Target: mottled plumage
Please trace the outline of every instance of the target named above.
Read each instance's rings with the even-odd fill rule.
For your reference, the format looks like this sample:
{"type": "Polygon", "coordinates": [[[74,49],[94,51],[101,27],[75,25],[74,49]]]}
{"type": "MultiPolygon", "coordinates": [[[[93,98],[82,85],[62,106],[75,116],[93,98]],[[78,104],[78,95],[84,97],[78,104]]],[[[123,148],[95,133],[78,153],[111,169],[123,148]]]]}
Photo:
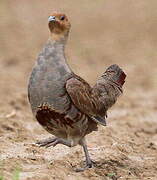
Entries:
{"type": "Polygon", "coordinates": [[[93,88],[84,80],[80,77],[74,74],[67,64],[64,53],[64,47],[66,43],[70,26],[70,24],[65,14],[57,13],[53,13],[49,18],[50,37],[38,57],[37,62],[32,71],[29,82],[28,89],[28,95],[32,110],[33,113],[39,123],[50,133],[57,137],[38,142],[39,145],[44,146],[54,146],[60,143],[70,147],[79,144],[83,146],[86,158],[86,167],[78,170],[81,171],[92,166],[92,162],[90,159],[85,141],[85,136],[93,131],[97,131],[97,124],[107,125],[105,120],[107,111],[116,101],[119,95],[122,94],[122,87],[126,76],[122,70],[116,65],[110,66],[101,77],[97,80],[96,84],[93,88]]]}

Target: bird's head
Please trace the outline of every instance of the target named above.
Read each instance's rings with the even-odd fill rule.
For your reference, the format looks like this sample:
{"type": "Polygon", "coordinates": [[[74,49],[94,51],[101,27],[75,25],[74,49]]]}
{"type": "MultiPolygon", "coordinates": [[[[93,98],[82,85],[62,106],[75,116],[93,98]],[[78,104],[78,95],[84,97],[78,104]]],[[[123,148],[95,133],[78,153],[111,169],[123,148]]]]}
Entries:
{"type": "Polygon", "coordinates": [[[69,21],[66,15],[62,13],[59,13],[55,12],[49,16],[48,19],[48,23],[49,27],[52,37],[56,39],[63,38],[67,37],[68,35],[69,29],[70,31],[70,26],[71,26],[69,21]]]}

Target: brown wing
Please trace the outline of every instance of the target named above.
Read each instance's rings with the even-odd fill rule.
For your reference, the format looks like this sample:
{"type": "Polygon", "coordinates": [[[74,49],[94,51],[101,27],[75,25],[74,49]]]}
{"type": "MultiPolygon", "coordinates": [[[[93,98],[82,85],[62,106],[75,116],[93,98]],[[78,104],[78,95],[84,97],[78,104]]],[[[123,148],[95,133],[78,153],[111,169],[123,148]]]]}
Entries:
{"type": "Polygon", "coordinates": [[[74,77],[70,79],[69,79],[66,84],[66,89],[72,100],[76,107],[77,107],[83,112],[86,114],[91,115],[95,115],[97,114],[97,110],[99,105],[97,99],[92,93],[92,89],[89,84],[79,77],[74,77]]]}
{"type": "MultiPolygon", "coordinates": [[[[104,108],[103,107],[103,104],[99,100],[99,96],[98,91],[93,91],[93,90],[88,83],[81,78],[77,76],[73,78],[72,78],[67,81],[66,86],[67,91],[76,107],[84,113],[91,117],[93,121],[94,120],[96,122],[106,126],[106,122],[104,117],[103,119],[100,115],[100,109],[104,108]]],[[[106,113],[105,108],[104,111],[104,116],[106,113]]]]}

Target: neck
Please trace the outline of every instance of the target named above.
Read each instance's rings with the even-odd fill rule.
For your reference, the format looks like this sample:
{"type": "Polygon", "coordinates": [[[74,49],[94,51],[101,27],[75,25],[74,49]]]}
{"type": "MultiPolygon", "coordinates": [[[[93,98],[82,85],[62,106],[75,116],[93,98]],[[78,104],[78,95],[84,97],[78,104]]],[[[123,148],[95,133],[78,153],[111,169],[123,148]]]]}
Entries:
{"type": "Polygon", "coordinates": [[[50,39],[53,41],[60,42],[64,44],[67,42],[68,34],[69,33],[65,34],[61,34],[51,33],[50,35],[50,39]]]}
{"type": "Polygon", "coordinates": [[[38,59],[44,63],[46,62],[46,63],[49,68],[53,68],[55,69],[59,68],[62,70],[60,71],[67,72],[71,72],[71,71],[66,61],[65,55],[64,52],[65,46],[67,39],[68,38],[59,38],[55,39],[54,36],[50,36],[50,37],[41,54],[41,56],[43,56],[46,58],[42,59],[44,58],[39,59],[41,58],[38,59]]]}

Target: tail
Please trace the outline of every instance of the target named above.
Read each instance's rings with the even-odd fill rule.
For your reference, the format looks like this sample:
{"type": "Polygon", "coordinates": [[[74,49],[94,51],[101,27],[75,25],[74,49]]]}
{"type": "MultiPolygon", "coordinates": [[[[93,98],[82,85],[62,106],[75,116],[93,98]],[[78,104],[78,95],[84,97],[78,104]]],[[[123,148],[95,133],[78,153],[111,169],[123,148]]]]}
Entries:
{"type": "Polygon", "coordinates": [[[103,74],[97,81],[95,86],[93,87],[94,91],[97,91],[99,95],[99,98],[100,100],[103,105],[104,109],[106,109],[106,111],[104,111],[104,115],[108,108],[110,108],[116,102],[118,97],[123,93],[123,91],[122,87],[125,82],[126,75],[123,71],[119,66],[114,64],[107,68],[107,69],[103,74]]]}
{"type": "Polygon", "coordinates": [[[117,65],[111,65],[111,66],[107,68],[107,69],[103,74],[97,81],[94,87],[93,88],[93,95],[95,92],[95,97],[96,97],[99,103],[98,104],[98,108],[96,116],[92,116],[92,120],[102,125],[106,126],[106,122],[107,110],[111,107],[116,103],[117,99],[122,93],[123,92],[122,87],[125,82],[126,75],[121,68],[117,65]]]}
{"type": "Polygon", "coordinates": [[[123,71],[118,65],[114,64],[114,65],[109,66],[105,72],[102,76],[105,80],[116,84],[121,87],[122,87],[125,82],[126,75],[123,71]]]}

